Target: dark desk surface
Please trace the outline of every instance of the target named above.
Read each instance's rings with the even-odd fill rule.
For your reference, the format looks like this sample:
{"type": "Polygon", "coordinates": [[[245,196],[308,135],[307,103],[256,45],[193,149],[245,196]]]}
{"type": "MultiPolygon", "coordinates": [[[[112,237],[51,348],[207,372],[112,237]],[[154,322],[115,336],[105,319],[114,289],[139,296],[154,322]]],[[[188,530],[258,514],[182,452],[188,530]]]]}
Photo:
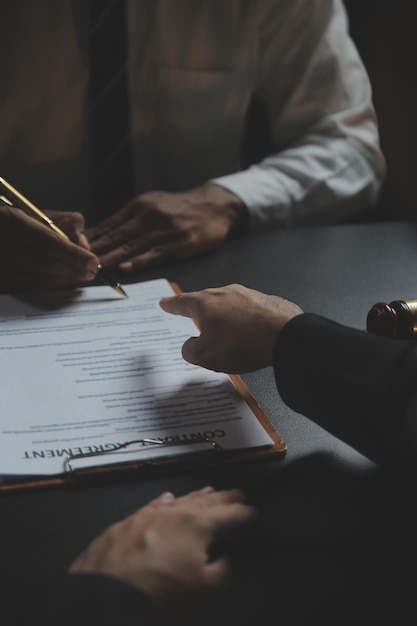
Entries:
{"type": "MultiPolygon", "coordinates": [[[[116,483],[77,486],[0,496],[0,573],[6,602],[28,581],[46,582],[62,572],[91,539],[112,522],[128,514],[167,488],[178,494],[209,484],[219,487],[242,486],[261,511],[262,536],[236,549],[238,562],[245,555],[252,564],[239,570],[252,592],[256,588],[268,597],[282,591],[289,614],[296,615],[297,603],[295,590],[305,581],[312,599],[325,578],[328,591],[338,574],[326,559],[326,546],[334,546],[340,540],[354,537],[360,519],[366,519],[363,508],[377,510],[358,495],[379,471],[363,457],[304,418],[287,409],[278,397],[270,369],[242,377],[287,442],[288,451],[284,459],[278,462],[217,470],[209,467],[196,471],[125,480],[116,483]],[[262,564],[262,571],[267,571],[267,559],[279,556],[285,560],[284,568],[270,565],[276,579],[269,574],[266,582],[256,575],[253,563],[262,564]],[[293,559],[308,557],[308,565],[294,568],[293,559]]],[[[297,302],[304,310],[319,313],[360,329],[364,328],[367,311],[375,302],[417,297],[417,225],[404,223],[377,223],[265,232],[232,240],[221,248],[202,257],[145,273],[140,280],[163,276],[175,282],[185,291],[237,282],[268,293],[282,295],[297,302]]]]}

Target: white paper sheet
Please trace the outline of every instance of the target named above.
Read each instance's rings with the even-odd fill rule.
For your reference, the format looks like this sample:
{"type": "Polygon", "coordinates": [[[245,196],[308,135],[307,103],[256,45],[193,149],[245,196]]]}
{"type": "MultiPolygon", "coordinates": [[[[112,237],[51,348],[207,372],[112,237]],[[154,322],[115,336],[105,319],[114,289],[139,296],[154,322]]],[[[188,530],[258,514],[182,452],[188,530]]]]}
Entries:
{"type": "MultiPolygon", "coordinates": [[[[0,475],[50,475],[63,473],[68,456],[112,450],[116,445],[137,439],[154,438],[162,442],[177,442],[179,446],[148,445],[133,446],[120,458],[128,460],[190,452],[192,445],[182,443],[205,436],[227,450],[268,446],[274,443],[228,377],[186,363],[181,357],[181,347],[185,339],[199,333],[192,320],[167,314],[158,305],[161,297],[173,294],[169,282],[163,279],[127,285],[128,299],[113,294],[107,286],[38,295],[0,296],[0,358],[1,386],[0,475]]],[[[109,463],[109,454],[88,457],[93,465],[109,463]]]]}

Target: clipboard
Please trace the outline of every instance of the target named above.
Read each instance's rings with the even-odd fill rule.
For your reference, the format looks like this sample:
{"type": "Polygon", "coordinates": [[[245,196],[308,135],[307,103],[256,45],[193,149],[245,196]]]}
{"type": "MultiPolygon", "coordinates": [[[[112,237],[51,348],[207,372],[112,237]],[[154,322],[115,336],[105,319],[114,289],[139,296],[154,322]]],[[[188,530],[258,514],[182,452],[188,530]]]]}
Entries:
{"type": "MultiPolygon", "coordinates": [[[[59,474],[47,475],[0,475],[0,493],[60,486],[71,486],[86,482],[108,482],[125,478],[141,478],[151,474],[181,470],[189,470],[207,465],[223,465],[254,462],[266,460],[278,460],[284,457],[287,447],[286,442],[260,407],[240,376],[236,375],[227,375],[235,388],[272,442],[271,444],[259,447],[224,449],[221,444],[208,436],[194,438],[186,443],[167,442],[149,438],[126,441],[114,449],[84,454],[69,454],[63,460],[63,469],[59,474]],[[146,447],[147,451],[157,448],[168,454],[154,457],[150,454],[144,459],[124,460],[124,455],[132,451],[132,446],[146,447]],[[181,453],[176,454],[176,447],[181,448],[181,453]],[[95,464],[97,458],[100,457],[100,462],[95,464]],[[101,460],[106,457],[104,464],[101,460]]],[[[173,293],[181,293],[179,286],[175,283],[170,282],[173,293]]]]}

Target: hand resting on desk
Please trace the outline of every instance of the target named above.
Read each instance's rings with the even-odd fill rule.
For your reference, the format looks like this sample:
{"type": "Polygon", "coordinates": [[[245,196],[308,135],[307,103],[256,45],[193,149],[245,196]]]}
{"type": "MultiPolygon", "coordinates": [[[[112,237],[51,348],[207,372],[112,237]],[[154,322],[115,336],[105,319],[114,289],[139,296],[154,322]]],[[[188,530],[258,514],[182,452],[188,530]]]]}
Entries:
{"type": "Polygon", "coordinates": [[[93,252],[100,256],[102,263],[109,267],[117,267],[122,272],[131,273],[150,267],[162,265],[174,259],[187,258],[201,254],[222,244],[233,230],[241,227],[246,217],[246,209],[241,200],[225,189],[215,184],[209,183],[181,193],[170,193],[159,191],[151,191],[136,197],[110,217],[86,231],[93,252]]]}
{"type": "Polygon", "coordinates": [[[149,596],[160,624],[182,624],[186,614],[193,611],[210,592],[224,582],[227,576],[227,561],[225,557],[209,559],[209,552],[215,542],[251,522],[255,516],[255,510],[244,503],[244,494],[239,490],[216,491],[210,487],[176,498],[170,493],[165,493],[125,519],[111,526],[100,536],[74,561],[69,570],[69,574],[101,574],[117,578],[138,588],[149,596]]]}
{"type": "Polygon", "coordinates": [[[20,209],[0,203],[0,291],[4,293],[17,291],[65,287],[93,280],[99,259],[89,249],[88,241],[83,233],[84,217],[78,212],[48,212],[48,216],[69,236],[70,241],[65,240],[39,221],[27,215],[20,209]]]}

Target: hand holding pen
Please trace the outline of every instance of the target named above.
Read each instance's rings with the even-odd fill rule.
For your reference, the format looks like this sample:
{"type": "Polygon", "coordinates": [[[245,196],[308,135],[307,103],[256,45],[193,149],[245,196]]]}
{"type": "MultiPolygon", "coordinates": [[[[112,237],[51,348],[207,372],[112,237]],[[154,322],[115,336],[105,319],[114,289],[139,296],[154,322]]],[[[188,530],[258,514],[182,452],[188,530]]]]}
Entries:
{"type": "Polygon", "coordinates": [[[126,295],[119,283],[110,279],[101,267],[98,257],[90,251],[88,242],[84,234],[84,217],[78,212],[53,212],[43,213],[6,181],[0,177],[0,293],[74,286],[86,282],[91,282],[97,275],[121,295],[126,295]]]}

